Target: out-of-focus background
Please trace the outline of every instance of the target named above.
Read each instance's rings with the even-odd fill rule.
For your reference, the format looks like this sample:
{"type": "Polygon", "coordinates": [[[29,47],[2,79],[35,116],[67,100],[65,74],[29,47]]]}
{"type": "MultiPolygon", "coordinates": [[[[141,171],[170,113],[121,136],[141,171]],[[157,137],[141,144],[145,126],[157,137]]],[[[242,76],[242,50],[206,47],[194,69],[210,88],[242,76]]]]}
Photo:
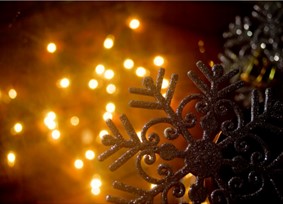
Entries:
{"type": "Polygon", "coordinates": [[[0,203],[79,203],[83,204],[94,203],[106,203],[105,196],[114,192],[111,185],[112,181],[118,179],[126,182],[131,180],[136,182],[138,178],[133,174],[134,170],[132,165],[115,173],[111,172],[107,169],[111,161],[101,162],[97,161],[97,155],[108,149],[101,144],[101,136],[109,131],[105,123],[105,118],[112,118],[115,123],[119,124],[119,116],[125,112],[138,132],[148,117],[154,116],[156,112],[151,113],[129,108],[128,103],[133,97],[128,91],[129,87],[141,87],[142,77],[151,75],[154,79],[159,68],[164,67],[166,71],[164,79],[169,80],[171,74],[177,73],[179,77],[176,94],[173,100],[173,104],[178,102],[186,95],[197,91],[186,75],[189,70],[196,70],[196,61],[201,60],[209,66],[219,62],[218,54],[223,51],[223,32],[227,31],[230,23],[235,21],[236,16],[248,16],[252,10],[253,2],[78,2],[66,1],[62,2],[0,2],[0,203]]]}

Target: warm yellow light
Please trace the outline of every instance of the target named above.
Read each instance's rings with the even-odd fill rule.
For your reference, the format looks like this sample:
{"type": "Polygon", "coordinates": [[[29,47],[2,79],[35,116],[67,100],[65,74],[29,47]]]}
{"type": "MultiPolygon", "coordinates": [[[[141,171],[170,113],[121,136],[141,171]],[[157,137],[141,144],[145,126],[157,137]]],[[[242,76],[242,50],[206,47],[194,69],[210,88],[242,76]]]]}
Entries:
{"type": "Polygon", "coordinates": [[[92,150],[87,150],[85,153],[85,155],[86,159],[91,160],[93,160],[95,157],[95,152],[92,150]]]}
{"type": "Polygon", "coordinates": [[[104,41],[104,47],[107,49],[111,49],[113,47],[114,43],[114,36],[110,35],[108,36],[107,37],[104,41]]]}
{"type": "Polygon", "coordinates": [[[13,129],[15,133],[18,133],[22,132],[23,128],[23,125],[21,123],[17,122],[14,126],[13,129]]]}
{"type": "Polygon", "coordinates": [[[141,136],[141,131],[137,131],[137,135],[140,140],[141,141],[142,141],[141,136]]]}
{"type": "Polygon", "coordinates": [[[100,64],[98,64],[95,69],[95,72],[100,75],[104,73],[105,69],[104,65],[100,64]]]}
{"type": "Polygon", "coordinates": [[[109,69],[105,71],[104,76],[105,79],[112,79],[114,76],[114,71],[110,69],[109,69]]]}
{"type": "Polygon", "coordinates": [[[62,88],[66,88],[70,86],[70,80],[67,78],[65,77],[61,79],[59,83],[60,87],[62,88]]]}
{"type": "Polygon", "coordinates": [[[158,66],[162,66],[164,63],[164,58],[161,56],[156,56],[153,61],[154,63],[154,65],[158,66]]]}
{"type": "Polygon", "coordinates": [[[107,84],[106,91],[107,93],[112,94],[116,92],[116,86],[113,84],[109,84],[108,86],[107,84]]]}
{"type": "Polygon", "coordinates": [[[98,86],[98,81],[94,79],[91,79],[88,84],[89,88],[92,89],[96,89],[98,86]]]}
{"type": "Polygon", "coordinates": [[[101,191],[100,188],[92,188],[91,191],[92,194],[95,195],[99,195],[101,191]]]}
{"type": "Polygon", "coordinates": [[[134,66],[134,61],[131,59],[126,59],[123,64],[124,66],[124,68],[128,69],[132,69],[134,66]]]}
{"type": "Polygon", "coordinates": [[[8,92],[8,94],[11,99],[15,99],[17,96],[17,91],[14,89],[10,89],[8,92]]]}
{"type": "Polygon", "coordinates": [[[156,184],[151,184],[150,187],[152,189],[156,187],[158,185],[156,184]]]}
{"type": "Polygon", "coordinates": [[[104,135],[105,135],[109,134],[107,130],[101,130],[99,134],[99,137],[102,139],[104,135]]]}
{"type": "Polygon", "coordinates": [[[144,77],[146,74],[146,69],[143,67],[138,67],[136,70],[136,75],[140,77],[144,77]]]}
{"type": "Polygon", "coordinates": [[[106,111],[112,113],[115,111],[115,104],[111,102],[110,102],[106,104],[106,111]]]}
{"type": "Polygon", "coordinates": [[[51,111],[47,113],[45,118],[44,119],[44,123],[48,129],[52,130],[56,128],[57,126],[57,122],[55,121],[56,117],[56,114],[52,111],[51,111]]]}
{"type": "Polygon", "coordinates": [[[7,162],[10,167],[13,167],[15,165],[16,157],[15,153],[13,152],[9,152],[7,155],[7,162]]]}
{"type": "Polygon", "coordinates": [[[211,59],[209,62],[210,67],[213,67],[214,65],[214,63],[211,59]]]}
{"type": "Polygon", "coordinates": [[[47,46],[47,51],[50,53],[54,53],[56,50],[57,49],[56,44],[51,42],[51,44],[50,42],[47,46]]]}
{"type": "Polygon", "coordinates": [[[70,121],[71,125],[76,126],[78,125],[80,121],[79,119],[80,118],[76,116],[72,116],[70,119],[70,121]]]}
{"type": "Polygon", "coordinates": [[[112,113],[108,112],[106,112],[103,114],[103,118],[104,120],[111,119],[112,119],[113,116],[112,113]]]}
{"type": "Polygon", "coordinates": [[[51,134],[51,135],[54,140],[58,140],[59,139],[61,135],[60,131],[56,129],[57,130],[53,130],[51,134]]]}
{"type": "Polygon", "coordinates": [[[98,188],[102,186],[102,183],[100,179],[99,178],[95,178],[91,180],[91,184],[90,184],[92,188],[98,188]]]}
{"type": "Polygon", "coordinates": [[[77,159],[76,161],[75,159],[74,165],[76,169],[82,169],[84,165],[83,161],[81,159],[77,159]]]}
{"type": "Polygon", "coordinates": [[[168,88],[169,84],[169,80],[164,78],[162,84],[162,89],[168,88]]]}
{"type": "Polygon", "coordinates": [[[137,19],[132,19],[129,24],[129,27],[134,30],[135,29],[137,29],[140,25],[140,21],[137,19]]]}

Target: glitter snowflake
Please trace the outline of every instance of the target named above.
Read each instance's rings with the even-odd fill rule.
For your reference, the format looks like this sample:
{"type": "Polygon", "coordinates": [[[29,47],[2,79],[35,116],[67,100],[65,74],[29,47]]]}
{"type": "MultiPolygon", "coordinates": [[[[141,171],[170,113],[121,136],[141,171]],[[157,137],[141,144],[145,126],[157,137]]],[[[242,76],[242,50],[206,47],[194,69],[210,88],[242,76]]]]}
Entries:
{"type": "Polygon", "coordinates": [[[246,17],[242,18],[237,15],[235,22],[229,25],[229,31],[222,34],[225,40],[226,40],[224,44],[224,53],[219,54],[219,57],[225,68],[232,69],[236,68],[241,70],[238,75],[231,80],[233,81],[237,80],[240,78],[248,84],[246,86],[238,91],[240,93],[236,96],[236,100],[243,101],[243,105],[247,107],[250,105],[249,100],[251,90],[256,87],[261,89],[260,98],[264,95],[264,89],[270,87],[276,86],[278,85],[283,74],[283,23],[283,6],[281,2],[260,2],[254,6],[254,10],[251,12],[253,17],[246,17]]]}
{"type": "Polygon", "coordinates": [[[262,109],[256,90],[252,92],[250,118],[245,117],[245,111],[241,109],[231,97],[236,90],[243,86],[243,82],[226,83],[239,72],[235,69],[225,74],[222,65],[214,65],[212,69],[198,61],[197,66],[207,80],[202,79],[192,71],[188,72],[188,76],[201,92],[188,95],[181,101],[175,111],[171,104],[177,83],[178,75],[172,74],[169,86],[165,95],[161,94],[161,88],[165,70],[160,69],[155,83],[151,77],[144,78],[143,84],[144,88],[130,88],[131,93],[149,97],[154,100],[148,101],[132,100],[130,106],[138,108],[163,111],[167,117],[157,117],[150,120],[143,126],[140,138],[127,117],[123,114],[120,118],[128,136],[122,135],[111,119],[106,122],[112,133],[104,136],[102,141],[104,145],[111,147],[100,155],[98,160],[102,161],[118,153],[119,150],[125,149],[127,150],[108,166],[111,171],[115,171],[132,158],[136,160],[136,171],[138,176],[147,182],[155,186],[149,190],[129,185],[119,181],[113,183],[114,188],[132,194],[135,198],[129,199],[107,195],[107,201],[115,203],[154,203],[154,199],[159,195],[161,200],[156,203],[169,203],[169,195],[182,202],[180,198],[186,197],[194,204],[201,203],[208,199],[212,203],[248,203],[258,198],[268,189],[272,192],[271,197],[283,202],[283,192],[278,185],[277,174],[282,175],[282,168],[283,154],[281,146],[270,147],[269,137],[276,144],[279,137],[282,137],[283,103],[271,99],[271,91],[267,90],[264,104],[262,109]],[[158,162],[157,169],[158,177],[149,174],[144,168],[143,162],[150,166],[158,162]],[[157,132],[149,133],[149,127],[167,124],[161,136],[157,132]],[[189,174],[193,174],[196,178],[194,184],[186,185],[182,180],[189,174]],[[175,170],[170,162],[180,158],[184,164],[181,168],[175,170]],[[185,147],[181,150],[175,142],[181,136],[185,142],[185,147]],[[202,129],[201,137],[192,134],[195,127],[202,129]],[[194,104],[194,108],[189,108],[190,104],[194,104]],[[206,184],[211,181],[211,188],[206,184]]]}

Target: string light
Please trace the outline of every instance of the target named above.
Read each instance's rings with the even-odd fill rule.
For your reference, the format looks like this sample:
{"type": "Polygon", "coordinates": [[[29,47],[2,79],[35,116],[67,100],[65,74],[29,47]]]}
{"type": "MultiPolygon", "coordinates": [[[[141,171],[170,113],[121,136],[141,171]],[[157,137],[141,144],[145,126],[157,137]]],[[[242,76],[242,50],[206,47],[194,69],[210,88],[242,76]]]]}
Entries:
{"type": "Polygon", "coordinates": [[[85,158],[89,160],[93,160],[95,157],[95,152],[92,150],[87,150],[85,153],[85,158]]]}
{"type": "Polygon", "coordinates": [[[47,47],[47,51],[50,53],[54,53],[55,52],[57,48],[55,43],[52,42],[48,44],[47,47]]]}
{"type": "Polygon", "coordinates": [[[55,129],[56,130],[53,130],[51,134],[52,138],[52,139],[57,140],[60,138],[61,134],[59,130],[55,129]]]}
{"type": "Polygon", "coordinates": [[[116,86],[113,84],[109,84],[108,86],[107,84],[106,91],[108,94],[114,94],[116,91],[116,86]]]}
{"type": "Polygon", "coordinates": [[[112,79],[114,76],[114,71],[111,69],[109,69],[105,71],[104,76],[105,79],[112,79]]]}
{"type": "Polygon", "coordinates": [[[164,58],[161,56],[156,56],[153,61],[154,65],[159,66],[159,67],[163,65],[164,63],[164,58]]]}
{"type": "Polygon", "coordinates": [[[13,167],[15,165],[16,157],[15,153],[11,151],[7,154],[7,160],[8,166],[13,167]]]}
{"type": "Polygon", "coordinates": [[[70,118],[70,122],[72,126],[76,126],[79,125],[80,119],[79,121],[79,117],[75,116],[73,116],[70,118]]]}
{"type": "Polygon", "coordinates": [[[90,183],[91,189],[91,193],[94,195],[99,195],[101,191],[100,189],[102,185],[102,182],[100,178],[93,178],[90,183]]]}
{"type": "Polygon", "coordinates": [[[106,111],[112,113],[115,111],[115,104],[111,102],[107,103],[106,107],[106,111]]]}
{"type": "Polygon", "coordinates": [[[164,78],[162,83],[162,87],[160,88],[164,89],[168,88],[169,84],[169,80],[164,78]]]}
{"type": "Polygon", "coordinates": [[[140,25],[140,21],[137,19],[136,18],[132,19],[129,23],[129,27],[134,30],[138,28],[140,25]]]}
{"type": "Polygon", "coordinates": [[[99,136],[101,140],[105,134],[106,135],[110,133],[106,130],[102,130],[99,132],[99,136]]]}
{"type": "Polygon", "coordinates": [[[80,159],[76,159],[74,163],[75,168],[78,169],[82,169],[84,165],[83,161],[80,159]]]}
{"type": "Polygon", "coordinates": [[[15,99],[17,96],[17,91],[14,89],[10,89],[8,92],[8,97],[9,95],[10,99],[15,99]]]}
{"type": "Polygon", "coordinates": [[[56,114],[52,111],[51,111],[47,113],[44,119],[44,123],[48,129],[52,130],[56,128],[57,126],[57,122],[55,120],[56,118],[56,114]]]}
{"type": "Polygon", "coordinates": [[[92,89],[96,89],[98,86],[98,81],[95,79],[91,79],[88,84],[89,88],[92,89]]]}
{"type": "Polygon", "coordinates": [[[139,77],[144,77],[146,74],[146,69],[143,67],[138,67],[136,70],[136,75],[139,77]]]}
{"type": "Polygon", "coordinates": [[[95,72],[99,75],[103,74],[105,70],[105,69],[104,65],[100,64],[98,64],[95,69],[95,72]]]}
{"type": "Polygon", "coordinates": [[[66,88],[70,86],[70,80],[66,77],[65,77],[61,79],[59,83],[59,86],[62,88],[66,88]]]}
{"type": "Polygon", "coordinates": [[[23,125],[19,122],[17,122],[13,127],[13,132],[16,134],[20,133],[20,131],[21,133],[23,129],[23,125]]]}
{"type": "Polygon", "coordinates": [[[112,119],[113,116],[112,113],[108,112],[106,112],[103,114],[103,118],[106,122],[107,119],[112,119]]]}
{"type": "Polygon", "coordinates": [[[103,43],[104,47],[104,48],[109,49],[111,49],[113,47],[114,43],[114,36],[112,35],[108,35],[104,41],[104,45],[103,43]]]}
{"type": "Polygon", "coordinates": [[[125,69],[132,69],[134,66],[134,61],[131,59],[126,59],[123,64],[125,69]]]}

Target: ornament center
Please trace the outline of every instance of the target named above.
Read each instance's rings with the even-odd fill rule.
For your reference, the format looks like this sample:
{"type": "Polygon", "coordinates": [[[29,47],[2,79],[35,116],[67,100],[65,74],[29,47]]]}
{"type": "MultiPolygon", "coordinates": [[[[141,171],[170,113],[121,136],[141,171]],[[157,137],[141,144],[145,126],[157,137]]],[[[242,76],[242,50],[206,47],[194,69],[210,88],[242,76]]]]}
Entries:
{"type": "Polygon", "coordinates": [[[202,177],[204,178],[209,177],[215,174],[219,169],[221,165],[222,161],[222,155],[220,151],[218,146],[210,141],[199,140],[201,141],[197,141],[189,146],[187,150],[186,163],[188,166],[190,170],[190,172],[196,176],[202,177]]]}

